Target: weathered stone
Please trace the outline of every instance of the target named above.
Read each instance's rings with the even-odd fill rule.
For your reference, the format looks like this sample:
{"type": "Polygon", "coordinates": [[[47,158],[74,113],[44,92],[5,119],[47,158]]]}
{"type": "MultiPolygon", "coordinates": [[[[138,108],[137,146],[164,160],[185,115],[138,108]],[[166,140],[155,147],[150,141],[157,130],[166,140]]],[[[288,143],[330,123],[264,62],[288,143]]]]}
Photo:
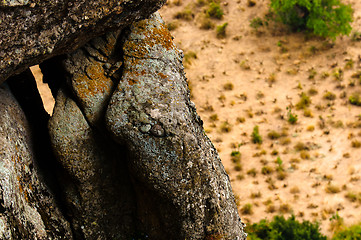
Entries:
{"type": "Polygon", "coordinates": [[[193,104],[189,99],[189,93],[182,65],[182,53],[174,45],[171,36],[159,15],[155,14],[148,20],[144,20],[132,25],[129,35],[123,46],[124,57],[122,77],[110,101],[106,115],[106,121],[107,127],[119,144],[126,144],[130,154],[128,162],[131,175],[137,180],[135,187],[137,195],[139,218],[144,220],[144,231],[153,239],[203,239],[217,236],[223,239],[245,239],[242,224],[237,212],[228,176],[225,171],[214,147],[203,131],[202,124],[193,104]],[[144,124],[150,124],[151,128],[149,133],[143,129],[144,124]]]}
{"type": "Polygon", "coordinates": [[[131,239],[131,236],[136,232],[135,213],[135,205],[134,194],[127,169],[126,159],[127,155],[125,148],[116,145],[110,140],[106,136],[103,132],[90,127],[80,108],[77,105],[64,90],[60,90],[57,97],[53,115],[49,123],[49,127],[53,148],[58,160],[64,170],[59,177],[62,183],[64,200],[67,208],[67,215],[69,216],[76,239],[131,239]]]}
{"type": "Polygon", "coordinates": [[[20,73],[30,66],[38,64],[42,61],[51,57],[62,54],[71,52],[83,45],[89,40],[108,31],[116,29],[120,29],[130,24],[134,21],[147,17],[165,3],[165,0],[140,0],[136,1],[124,0],[95,0],[91,1],[77,0],[62,1],[54,0],[43,1],[39,0],[7,0],[0,2],[0,84],[10,76],[16,73],[20,73]]]}
{"type": "Polygon", "coordinates": [[[109,32],[103,36],[93,39],[83,47],[68,55],[64,62],[64,70],[67,74],[65,75],[68,83],[75,95],[76,99],[88,121],[93,125],[100,121],[103,117],[111,95],[114,89],[114,76],[120,68],[122,64],[119,55],[113,54],[113,52],[116,48],[117,33],[109,32]]]}
{"type": "Polygon", "coordinates": [[[0,89],[0,192],[0,239],[73,239],[69,224],[64,218],[55,203],[53,196],[45,185],[38,173],[38,167],[34,157],[35,155],[33,150],[32,135],[25,116],[17,102],[9,92],[7,87],[4,84],[0,89]]]}

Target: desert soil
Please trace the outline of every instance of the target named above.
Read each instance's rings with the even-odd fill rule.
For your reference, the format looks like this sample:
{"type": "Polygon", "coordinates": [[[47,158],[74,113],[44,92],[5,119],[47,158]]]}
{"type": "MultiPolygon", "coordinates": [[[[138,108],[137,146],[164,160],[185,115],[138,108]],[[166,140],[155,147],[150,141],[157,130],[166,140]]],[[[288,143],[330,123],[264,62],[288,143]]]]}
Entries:
{"type": "MultiPolygon", "coordinates": [[[[207,30],[201,29],[201,24],[205,21],[204,14],[206,7],[196,3],[203,1],[189,0],[174,0],[168,2],[160,11],[165,21],[173,27],[172,34],[178,47],[184,51],[185,59],[186,73],[191,91],[191,96],[204,123],[205,130],[220,154],[224,166],[230,177],[241,217],[247,223],[253,223],[265,218],[270,219],[275,215],[282,214],[286,216],[293,214],[300,220],[319,221],[323,233],[331,237],[333,229],[331,217],[338,213],[347,225],[361,222],[361,107],[349,104],[349,97],[355,93],[361,93],[361,43],[350,36],[338,37],[334,43],[313,37],[306,38],[303,33],[290,33],[283,28],[274,24],[256,29],[250,27],[250,21],[257,17],[264,18],[269,8],[270,0],[257,0],[251,8],[246,0],[230,1],[220,1],[225,14],[221,20],[211,20],[215,26],[227,23],[225,38],[217,38],[215,28],[207,30]],[[262,144],[253,144],[252,133],[255,126],[259,126],[259,133],[262,138],[262,144]],[[303,108],[296,109],[303,93],[310,98],[311,103],[303,108]],[[288,123],[289,111],[299,119],[295,124],[288,123]],[[188,15],[182,19],[174,17],[179,13],[188,10],[188,15]],[[250,204],[251,209],[243,206],[250,204]],[[236,155],[239,150],[241,156],[236,155]]],[[[361,16],[361,2],[354,0],[346,2],[352,4],[354,11],[353,33],[360,31],[361,16]]],[[[46,98],[45,107],[51,113],[54,102],[49,92],[41,94],[46,98]]],[[[34,67],[33,71],[40,77],[39,69],[34,67]]],[[[45,90],[46,86],[38,85],[45,90]]]]}
{"type": "MultiPolygon", "coordinates": [[[[293,213],[300,220],[318,221],[321,225],[321,231],[330,236],[332,231],[330,218],[337,212],[347,224],[357,223],[361,221],[360,195],[361,161],[361,149],[358,143],[361,139],[361,108],[350,104],[348,100],[351,95],[361,90],[360,80],[351,76],[361,71],[361,42],[353,41],[351,36],[339,37],[334,43],[315,38],[306,39],[303,33],[291,33],[271,23],[268,27],[261,27],[256,30],[250,26],[250,21],[257,17],[264,18],[269,8],[270,0],[257,0],[255,6],[250,7],[247,0],[230,1],[220,1],[225,14],[221,20],[212,20],[216,26],[227,22],[226,37],[222,39],[216,38],[216,29],[204,30],[200,28],[204,18],[205,6],[198,6],[200,1],[190,0],[170,1],[160,11],[165,21],[173,27],[172,34],[177,45],[183,50],[186,57],[186,72],[191,90],[192,99],[204,123],[204,128],[220,154],[223,163],[230,176],[234,192],[238,199],[240,215],[245,222],[252,223],[264,218],[271,219],[274,215],[281,214],[288,216],[293,213]],[[297,109],[296,105],[300,100],[302,92],[310,97],[311,104],[304,109],[297,109]],[[262,144],[253,144],[251,134],[256,124],[263,140],[262,144]],[[188,10],[194,15],[189,19],[177,19],[175,15],[188,10]],[[289,108],[291,113],[299,117],[295,125],[288,122],[289,108]],[[271,139],[267,136],[271,131],[279,133],[282,137],[271,139]],[[231,157],[231,153],[237,151],[241,153],[240,163],[235,163],[238,157],[231,157]],[[281,166],[285,171],[279,170],[278,156],[282,162],[281,166]],[[243,206],[247,204],[252,204],[251,212],[243,206]],[[351,197],[358,194],[358,201],[351,197]],[[267,173],[269,169],[274,172],[267,173]]],[[[354,10],[353,33],[360,30],[361,1],[350,1],[354,10]]]]}

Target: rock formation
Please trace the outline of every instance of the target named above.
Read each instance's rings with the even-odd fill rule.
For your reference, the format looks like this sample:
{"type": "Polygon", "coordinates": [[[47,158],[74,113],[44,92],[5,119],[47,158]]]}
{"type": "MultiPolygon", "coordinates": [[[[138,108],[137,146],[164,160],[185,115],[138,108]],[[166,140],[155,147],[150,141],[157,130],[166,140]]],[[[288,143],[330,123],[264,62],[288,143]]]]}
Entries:
{"type": "MultiPolygon", "coordinates": [[[[53,27],[62,26],[69,21],[71,26],[62,32],[63,39],[55,38],[54,42],[41,42],[42,46],[49,44],[54,47],[52,51],[44,52],[32,57],[33,52],[25,47],[18,54],[10,55],[12,64],[1,63],[1,75],[3,79],[45,59],[40,65],[45,78],[56,97],[56,105],[50,121],[42,109],[37,109],[39,97],[36,93],[27,95],[26,90],[33,91],[33,85],[25,86],[33,80],[27,71],[8,80],[11,90],[19,101],[19,105],[6,86],[0,92],[1,105],[0,132],[4,155],[3,166],[0,170],[2,197],[1,219],[4,223],[0,233],[11,239],[200,239],[246,239],[242,222],[238,215],[229,179],[214,147],[204,132],[202,122],[189,98],[189,92],[182,64],[182,52],[176,48],[168,31],[159,14],[153,14],[149,18],[131,23],[154,12],[161,3],[150,1],[119,1],[119,10],[114,10],[116,1],[88,3],[80,1],[70,1],[61,16],[65,18],[61,21],[54,16],[46,17],[46,21],[54,17],[53,27]],[[75,12],[78,21],[92,19],[93,23],[76,30],[69,14],[73,8],[83,4],[95,8],[95,4],[103,7],[99,14],[109,13],[108,17],[90,17],[84,12],[75,12]],[[14,161],[19,147],[27,149],[21,162],[14,161]],[[42,141],[47,146],[49,138],[52,146],[45,153],[37,148],[42,141]],[[14,189],[12,195],[4,195],[5,189],[14,189]],[[40,125],[33,116],[34,112],[41,118],[40,125]],[[99,32],[107,32],[102,36],[93,38],[99,32]],[[49,133],[43,127],[48,123],[49,133]],[[18,113],[7,114],[13,109],[18,113]],[[25,116],[33,127],[29,127],[25,116]],[[104,24],[101,31],[98,24],[104,24]],[[85,44],[85,38],[92,38],[85,44]],[[35,147],[32,153],[32,141],[35,147]]],[[[0,5],[4,12],[18,8],[32,10],[41,2],[23,1],[6,1],[0,5]]],[[[45,38],[52,39],[51,24],[37,31],[45,38]]],[[[19,46],[15,45],[8,49],[15,52],[19,46]]],[[[54,6],[61,3],[49,1],[54,6]]],[[[45,12],[55,11],[46,7],[45,12]]]]}

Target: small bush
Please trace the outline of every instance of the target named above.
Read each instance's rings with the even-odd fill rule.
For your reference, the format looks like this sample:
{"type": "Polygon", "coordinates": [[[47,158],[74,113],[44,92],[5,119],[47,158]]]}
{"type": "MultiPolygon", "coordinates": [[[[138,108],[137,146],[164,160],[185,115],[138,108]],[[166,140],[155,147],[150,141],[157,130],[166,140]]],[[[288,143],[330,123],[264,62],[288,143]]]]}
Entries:
{"type": "Polygon", "coordinates": [[[351,38],[352,41],[361,41],[361,32],[357,31],[356,31],[352,33],[351,38]]]}
{"type": "Polygon", "coordinates": [[[349,97],[349,101],[352,105],[361,106],[361,100],[360,93],[356,92],[354,93],[349,97]]]}
{"type": "Polygon", "coordinates": [[[251,133],[252,141],[252,142],[256,144],[256,143],[261,144],[263,142],[262,139],[262,138],[259,133],[259,129],[258,125],[256,125],[253,130],[252,135],[251,133]]]}
{"type": "Polygon", "coordinates": [[[261,198],[262,195],[260,191],[259,191],[255,193],[251,193],[250,198],[254,199],[255,198],[261,198]]]}
{"type": "Polygon", "coordinates": [[[281,137],[281,134],[275,131],[272,131],[268,133],[268,138],[273,139],[271,140],[277,139],[281,137]]]}
{"type": "Polygon", "coordinates": [[[304,115],[305,117],[309,117],[312,118],[313,116],[313,114],[311,110],[307,108],[305,109],[304,110],[304,115]]]}
{"type": "Polygon", "coordinates": [[[307,106],[308,108],[311,103],[311,100],[309,96],[308,96],[303,92],[302,91],[299,102],[295,105],[297,110],[301,109],[305,109],[307,106]]]}
{"type": "Polygon", "coordinates": [[[354,148],[360,148],[361,146],[361,142],[357,140],[355,140],[351,142],[351,146],[354,148]]]}
{"type": "Polygon", "coordinates": [[[335,185],[329,184],[328,184],[325,189],[326,193],[335,194],[335,193],[339,193],[341,191],[339,187],[335,185]]]}
{"type": "Polygon", "coordinates": [[[257,170],[254,168],[251,169],[247,171],[247,175],[249,175],[253,177],[256,177],[257,173],[257,170]]]}
{"type": "Polygon", "coordinates": [[[215,2],[211,2],[209,5],[209,7],[206,12],[207,16],[211,17],[212,18],[218,19],[222,19],[223,17],[224,12],[223,11],[220,5],[221,4],[219,4],[215,2]]]}
{"type": "Polygon", "coordinates": [[[188,7],[186,7],[183,11],[177,12],[174,16],[174,18],[178,19],[182,19],[188,21],[189,21],[193,20],[194,16],[194,14],[190,8],[188,7]]]}
{"type": "Polygon", "coordinates": [[[291,124],[296,124],[297,120],[298,122],[298,117],[297,115],[292,113],[291,110],[289,110],[288,115],[288,122],[291,124]]]}
{"type": "Polygon", "coordinates": [[[227,121],[226,121],[222,123],[220,127],[221,132],[227,133],[231,132],[232,128],[232,125],[227,121]]]}
{"type": "Polygon", "coordinates": [[[271,166],[263,166],[261,171],[263,175],[267,175],[271,174],[274,170],[271,166]]]}
{"type": "Polygon", "coordinates": [[[192,63],[192,62],[193,59],[197,59],[197,54],[193,51],[188,51],[184,54],[183,63],[186,65],[191,65],[192,63]]]}
{"type": "Polygon", "coordinates": [[[171,31],[172,31],[178,28],[179,25],[178,22],[174,21],[173,22],[169,22],[167,25],[168,30],[171,31]]]}
{"type": "Polygon", "coordinates": [[[226,23],[222,24],[223,25],[218,25],[216,28],[216,34],[217,38],[225,38],[226,36],[226,28],[228,25],[227,21],[226,23]]]}
{"type": "Polygon", "coordinates": [[[336,232],[333,237],[332,240],[357,240],[361,239],[361,224],[356,224],[358,225],[353,225],[342,230],[336,232]]]}
{"type": "Polygon", "coordinates": [[[232,151],[231,155],[231,159],[233,163],[240,163],[241,157],[241,153],[238,151],[232,151]]]}
{"type": "Polygon", "coordinates": [[[233,90],[234,87],[233,83],[229,82],[223,85],[223,89],[229,91],[233,90]]]}
{"type": "Polygon", "coordinates": [[[327,238],[319,232],[319,227],[318,223],[312,223],[308,221],[298,222],[293,215],[287,220],[282,216],[275,216],[272,222],[267,221],[269,220],[262,220],[258,223],[253,224],[246,227],[246,232],[249,234],[247,239],[252,240],[293,240],[297,239],[308,240],[326,240],[327,238]]]}
{"type": "Polygon", "coordinates": [[[264,24],[265,24],[261,18],[257,17],[255,18],[253,18],[250,22],[250,27],[255,28],[253,29],[258,30],[258,28],[264,26],[264,24]]]}
{"type": "Polygon", "coordinates": [[[308,91],[308,94],[311,96],[317,95],[318,94],[318,90],[314,88],[310,88],[308,91]]]}
{"type": "Polygon", "coordinates": [[[253,214],[253,212],[252,208],[253,208],[252,204],[248,203],[244,205],[241,209],[241,213],[245,215],[249,215],[253,214]]]}
{"type": "Polygon", "coordinates": [[[218,115],[217,114],[213,114],[210,116],[210,120],[213,121],[217,121],[218,119],[218,115]]]}
{"type": "Polygon", "coordinates": [[[334,39],[339,35],[348,35],[352,29],[350,25],[352,21],[352,15],[353,11],[350,5],[341,4],[340,0],[271,0],[271,8],[276,15],[278,20],[291,27],[292,30],[297,31],[307,30],[319,36],[334,39]]]}
{"type": "Polygon", "coordinates": [[[349,201],[353,202],[360,201],[361,203],[361,193],[349,192],[345,194],[345,199],[346,197],[349,201]]]}
{"type": "Polygon", "coordinates": [[[324,99],[329,100],[331,101],[336,99],[336,94],[335,94],[331,92],[327,91],[323,96],[324,99]]]}

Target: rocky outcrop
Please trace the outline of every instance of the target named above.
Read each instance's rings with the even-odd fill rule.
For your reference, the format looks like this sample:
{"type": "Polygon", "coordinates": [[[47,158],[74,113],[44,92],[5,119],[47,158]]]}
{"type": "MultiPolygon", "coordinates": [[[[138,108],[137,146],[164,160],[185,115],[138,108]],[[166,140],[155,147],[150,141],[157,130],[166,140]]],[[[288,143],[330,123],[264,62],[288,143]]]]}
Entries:
{"type": "Polygon", "coordinates": [[[14,99],[6,85],[3,85],[0,89],[0,152],[1,156],[0,167],[0,239],[73,239],[69,224],[62,215],[54,200],[54,197],[43,183],[43,179],[39,175],[35,156],[30,128],[23,112],[16,100],[14,99]]]}
{"type": "Polygon", "coordinates": [[[38,64],[44,60],[57,55],[71,52],[83,45],[90,39],[115,29],[120,29],[128,25],[137,20],[147,17],[154,12],[164,4],[166,0],[140,0],[136,1],[122,0],[108,0],[110,1],[98,0],[87,1],[81,0],[70,0],[66,1],[50,0],[46,1],[36,0],[5,0],[0,2],[0,84],[10,76],[16,73],[20,73],[30,66],[38,64]]]}
{"type": "Polygon", "coordinates": [[[158,239],[189,239],[193,240],[214,239],[241,240],[246,238],[241,220],[238,215],[229,179],[214,147],[203,131],[202,122],[189,98],[189,92],[182,64],[182,52],[176,48],[168,31],[159,14],[150,15],[166,1],[145,0],[133,1],[124,0],[94,1],[72,0],[67,1],[5,0],[0,3],[0,84],[7,79],[0,90],[0,239],[158,239]],[[33,76],[27,67],[39,63],[56,99],[56,105],[51,120],[42,107],[33,76]]]}
{"type": "Polygon", "coordinates": [[[154,206],[150,205],[140,209],[143,219],[148,219],[145,223],[148,232],[157,239],[202,239],[209,235],[215,234],[221,236],[225,239],[234,239],[242,236],[242,226],[237,211],[228,177],[213,146],[204,133],[201,121],[189,96],[189,92],[182,65],[182,54],[173,43],[172,38],[159,15],[153,15],[151,19],[141,21],[133,25],[123,47],[124,59],[122,77],[110,101],[106,115],[106,123],[109,130],[118,143],[125,143],[129,150],[130,157],[128,162],[131,174],[137,178],[141,187],[137,192],[139,201],[145,201],[143,196],[152,196],[154,206]],[[161,200],[166,203],[166,208],[155,204],[161,200]]]}
{"type": "MultiPolygon", "coordinates": [[[[139,232],[144,233],[151,239],[202,239],[216,237],[224,239],[244,239],[243,227],[237,211],[229,180],[215,149],[204,133],[201,121],[190,98],[182,64],[182,52],[176,48],[168,31],[159,15],[155,14],[151,18],[134,24],[127,30],[117,33],[109,33],[102,37],[93,40],[75,52],[66,56],[58,65],[63,64],[65,84],[58,93],[54,114],[49,125],[53,145],[58,160],[66,171],[65,177],[69,179],[64,190],[69,215],[73,220],[73,228],[82,233],[85,239],[112,239],[119,237],[126,239],[139,232]],[[124,218],[121,222],[109,224],[111,213],[124,218]],[[109,198],[117,199],[117,206],[106,203],[109,198]],[[115,226],[109,230],[106,226],[115,226]]],[[[50,73],[46,78],[51,79],[50,73]]]]}

